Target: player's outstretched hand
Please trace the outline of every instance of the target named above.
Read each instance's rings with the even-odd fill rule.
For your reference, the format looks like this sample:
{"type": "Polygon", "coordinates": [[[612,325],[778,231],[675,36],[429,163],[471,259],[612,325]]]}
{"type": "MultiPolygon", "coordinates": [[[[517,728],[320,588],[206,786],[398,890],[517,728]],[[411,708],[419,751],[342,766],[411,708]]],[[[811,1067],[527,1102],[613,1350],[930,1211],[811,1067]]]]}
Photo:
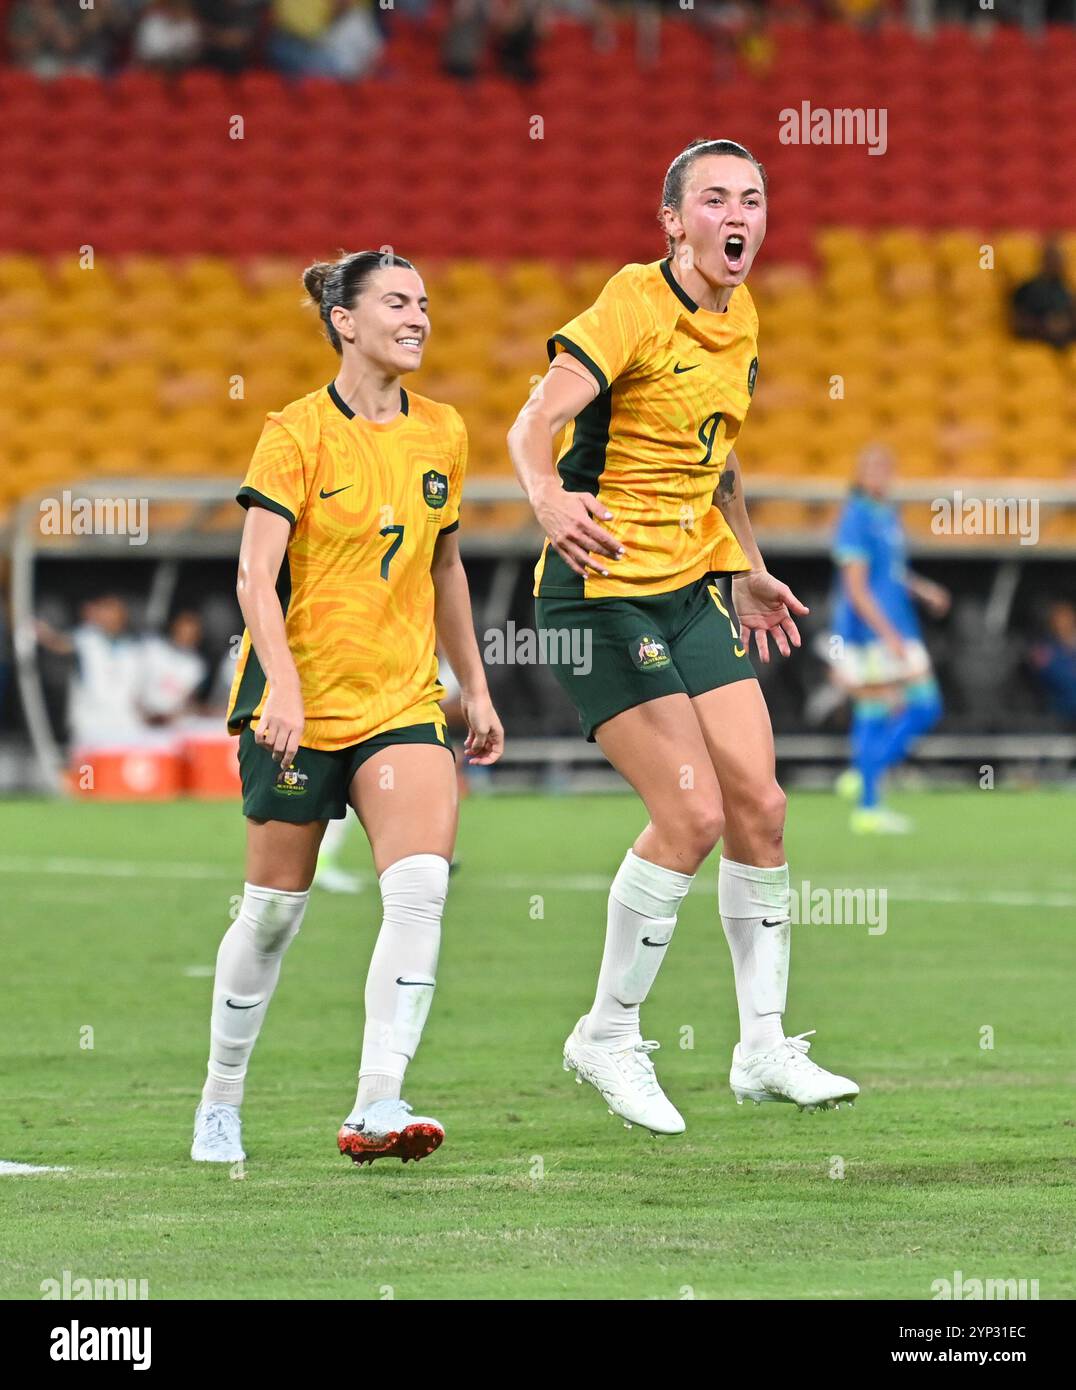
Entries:
{"type": "Polygon", "coordinates": [[[586,492],[567,492],[558,484],[551,484],[532,500],[536,516],[543,530],[556,550],[575,573],[583,575],[589,570],[606,576],[609,572],[593,555],[619,560],[624,554],[623,546],[608,532],[593,519],[610,520],[613,514],[591,494],[586,492]]]}
{"type": "Polygon", "coordinates": [[[501,756],[504,746],[504,734],[502,725],[487,694],[469,699],[461,694],[461,709],[468,726],[464,750],[466,761],[472,764],[487,766],[495,763],[501,756]]]}
{"type": "Polygon", "coordinates": [[[282,771],[290,768],[300,743],[305,721],[304,709],[300,690],[278,690],[271,687],[255,735],[255,742],[271,750],[273,760],[280,763],[282,771]]]}
{"type": "Polygon", "coordinates": [[[765,571],[751,571],[746,574],[734,576],[732,586],[733,601],[740,624],[740,641],[748,652],[753,632],[759,657],[764,662],[769,662],[769,638],[771,634],[781,654],[786,657],[791,654],[791,646],[801,646],[800,635],[791,614],[806,615],[810,610],[792,592],[789,587],[765,571]]]}

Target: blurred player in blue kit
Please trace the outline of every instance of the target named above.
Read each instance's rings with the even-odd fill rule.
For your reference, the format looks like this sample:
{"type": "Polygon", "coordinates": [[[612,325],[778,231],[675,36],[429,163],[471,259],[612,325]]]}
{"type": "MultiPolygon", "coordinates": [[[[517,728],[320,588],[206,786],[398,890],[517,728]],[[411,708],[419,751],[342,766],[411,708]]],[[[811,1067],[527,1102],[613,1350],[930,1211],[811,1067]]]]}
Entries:
{"type": "Polygon", "coordinates": [[[947,613],[951,595],[941,586],[911,572],[906,566],[904,533],[899,511],[889,497],[895,466],[892,454],[884,446],[871,445],[859,456],[854,485],[839,518],[832,553],[838,572],[829,656],[838,682],[847,690],[853,705],[851,765],[838,781],[838,791],[858,802],[850,822],[855,833],[907,833],[910,821],[880,803],[883,773],[907,757],[915,741],[940,721],[943,707],[913,600],[918,599],[936,617],[947,613]]]}

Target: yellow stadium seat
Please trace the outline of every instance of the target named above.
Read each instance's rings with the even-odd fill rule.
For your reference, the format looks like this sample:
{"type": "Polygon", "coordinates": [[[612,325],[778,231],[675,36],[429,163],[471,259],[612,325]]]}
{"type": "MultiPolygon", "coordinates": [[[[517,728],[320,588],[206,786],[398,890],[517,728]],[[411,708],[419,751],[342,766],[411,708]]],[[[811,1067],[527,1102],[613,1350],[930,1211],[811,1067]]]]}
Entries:
{"type": "Polygon", "coordinates": [[[1038,271],[1041,262],[1042,246],[1041,239],[1035,232],[1003,232],[994,237],[984,237],[984,242],[994,241],[996,268],[1010,282],[1018,283],[1031,277],[1038,271]]]}

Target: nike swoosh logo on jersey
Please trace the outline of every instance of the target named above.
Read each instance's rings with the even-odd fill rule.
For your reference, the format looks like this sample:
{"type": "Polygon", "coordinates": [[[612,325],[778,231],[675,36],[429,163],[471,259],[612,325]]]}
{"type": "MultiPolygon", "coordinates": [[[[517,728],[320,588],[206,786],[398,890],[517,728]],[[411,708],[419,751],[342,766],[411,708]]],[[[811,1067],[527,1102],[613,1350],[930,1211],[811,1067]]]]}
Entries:
{"type": "Polygon", "coordinates": [[[396,982],[399,985],[422,985],[429,986],[431,982],[424,980],[410,981],[406,980],[401,977],[397,977],[396,982]]]}
{"type": "Polygon", "coordinates": [[[695,364],[683,367],[678,363],[674,365],[674,374],[681,374],[695,369],[701,364],[695,364]]]}
{"type": "Polygon", "coordinates": [[[654,942],[645,936],[642,939],[642,944],[653,947],[663,947],[668,945],[671,938],[665,940],[665,941],[654,942]]]}
{"type": "Polygon", "coordinates": [[[323,489],[320,490],[319,497],[324,500],[331,497],[354,485],[344,485],[343,487],[327,492],[323,489]]]}
{"type": "Polygon", "coordinates": [[[772,919],[764,918],[762,922],[763,927],[773,927],[790,924],[790,918],[788,917],[778,919],[772,919]]]}
{"type": "Polygon", "coordinates": [[[226,1001],[227,1008],[228,1007],[239,1010],[248,1009],[256,1007],[264,1001],[257,1001],[253,1004],[247,1005],[236,1005],[229,997],[226,1001]]]}

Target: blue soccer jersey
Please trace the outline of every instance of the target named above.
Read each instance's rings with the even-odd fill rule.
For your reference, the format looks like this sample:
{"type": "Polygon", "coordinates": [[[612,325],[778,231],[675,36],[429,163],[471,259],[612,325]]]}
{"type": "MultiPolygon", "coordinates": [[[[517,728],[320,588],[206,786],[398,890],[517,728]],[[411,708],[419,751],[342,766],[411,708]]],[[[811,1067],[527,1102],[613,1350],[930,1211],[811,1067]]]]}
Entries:
{"type": "MultiPolygon", "coordinates": [[[[921,636],[918,619],[907,589],[904,533],[897,507],[854,490],[845,505],[838,522],[833,548],[833,557],[837,566],[855,560],[866,562],[868,570],[868,587],[883,613],[903,637],[911,639],[921,636]]],[[[877,636],[855,611],[838,575],[835,597],[833,632],[849,643],[860,644],[877,640],[877,636]]]]}

